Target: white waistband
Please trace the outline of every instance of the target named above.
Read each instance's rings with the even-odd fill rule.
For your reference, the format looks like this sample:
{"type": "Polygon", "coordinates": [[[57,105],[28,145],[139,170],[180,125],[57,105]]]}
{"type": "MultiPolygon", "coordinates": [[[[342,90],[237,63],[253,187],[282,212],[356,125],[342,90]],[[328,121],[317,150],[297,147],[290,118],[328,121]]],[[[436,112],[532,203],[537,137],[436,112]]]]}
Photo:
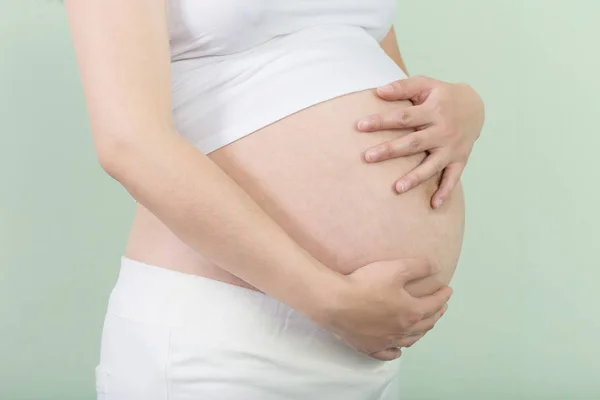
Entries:
{"type": "Polygon", "coordinates": [[[276,309],[284,305],[260,292],[195,275],[183,273],[122,257],[119,277],[110,299],[109,312],[118,315],[141,322],[173,326],[194,324],[197,317],[200,321],[217,316],[224,318],[229,315],[246,314],[259,312],[250,305],[260,304],[265,309],[276,309]]]}
{"type": "Polygon", "coordinates": [[[108,309],[108,314],[149,325],[167,326],[173,329],[197,333],[199,340],[235,343],[239,347],[246,347],[258,352],[263,347],[270,353],[277,352],[288,355],[292,359],[310,360],[319,370],[318,364],[334,373],[339,368],[349,371],[359,379],[361,374],[367,374],[364,379],[388,379],[396,373],[398,368],[398,362],[381,362],[360,354],[343,343],[334,336],[283,303],[260,292],[194,275],[182,273],[167,269],[142,263],[123,257],[118,281],[112,292],[108,309]]]}

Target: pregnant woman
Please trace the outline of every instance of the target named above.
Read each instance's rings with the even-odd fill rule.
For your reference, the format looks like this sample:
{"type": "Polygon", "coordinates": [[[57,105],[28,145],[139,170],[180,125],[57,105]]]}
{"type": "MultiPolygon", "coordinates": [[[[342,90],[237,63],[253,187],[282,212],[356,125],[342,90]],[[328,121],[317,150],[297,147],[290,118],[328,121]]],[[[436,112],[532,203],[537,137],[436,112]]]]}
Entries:
{"type": "Polygon", "coordinates": [[[397,399],[400,348],[412,345],[430,329],[444,312],[452,290],[447,286],[458,260],[463,232],[463,196],[458,180],[483,121],[481,100],[471,88],[420,77],[406,79],[392,27],[396,0],[66,0],[68,15],[88,106],[95,147],[102,167],[136,199],[136,212],[118,280],[112,292],[105,321],[95,388],[100,399],[123,400],[237,399],[242,400],[306,399],[349,400],[397,399]]]}

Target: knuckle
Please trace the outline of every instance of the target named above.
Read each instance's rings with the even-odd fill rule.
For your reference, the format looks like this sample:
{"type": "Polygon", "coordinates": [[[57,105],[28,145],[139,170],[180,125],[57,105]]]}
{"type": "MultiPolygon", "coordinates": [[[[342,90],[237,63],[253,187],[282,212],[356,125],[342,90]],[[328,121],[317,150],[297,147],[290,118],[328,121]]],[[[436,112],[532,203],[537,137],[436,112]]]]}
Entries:
{"type": "Polygon", "coordinates": [[[415,77],[414,75],[414,80],[420,82],[426,82],[430,79],[427,76],[423,75],[416,75],[415,77]]]}
{"type": "Polygon", "coordinates": [[[438,152],[438,153],[434,155],[436,156],[431,158],[430,162],[428,165],[427,172],[431,175],[432,175],[438,172],[442,169],[449,164],[448,160],[446,156],[447,155],[442,152],[438,152]]]}
{"type": "Polygon", "coordinates": [[[445,115],[446,109],[446,107],[438,100],[436,100],[429,105],[430,109],[430,112],[433,114],[434,118],[438,118],[438,121],[442,120],[442,122],[445,115]]]}
{"type": "Polygon", "coordinates": [[[389,142],[386,142],[381,144],[378,148],[378,151],[383,159],[393,157],[394,153],[394,149],[393,145],[389,142]]]}
{"type": "Polygon", "coordinates": [[[417,94],[414,99],[416,104],[426,104],[426,100],[427,100],[429,96],[428,92],[424,91],[417,94]]]}
{"type": "Polygon", "coordinates": [[[370,117],[370,121],[371,129],[375,129],[376,130],[381,129],[383,122],[381,115],[377,114],[370,117]]]}
{"type": "Polygon", "coordinates": [[[422,142],[420,138],[416,136],[414,137],[413,137],[409,140],[408,145],[409,150],[416,152],[420,150],[421,148],[422,142]]]}
{"type": "Polygon", "coordinates": [[[442,100],[436,102],[435,105],[435,109],[439,115],[445,115],[450,111],[446,101],[442,100]]]}
{"type": "Polygon", "coordinates": [[[375,125],[377,129],[382,129],[385,125],[385,121],[384,117],[380,114],[376,114],[375,117],[375,125]]]}
{"type": "Polygon", "coordinates": [[[404,126],[410,124],[412,119],[411,114],[405,111],[397,111],[395,117],[396,121],[399,125],[404,126]]]}
{"type": "Polygon", "coordinates": [[[394,89],[398,90],[402,90],[404,85],[404,84],[403,80],[397,80],[391,83],[393,84],[391,84],[394,88],[394,89]]]}
{"type": "Polygon", "coordinates": [[[415,186],[417,182],[419,182],[421,178],[420,175],[420,173],[412,173],[412,174],[407,176],[404,181],[405,181],[406,186],[410,188],[411,187],[415,186]]]}
{"type": "Polygon", "coordinates": [[[417,311],[412,311],[414,312],[410,312],[407,316],[407,322],[411,325],[413,325],[421,321],[422,317],[422,313],[417,311]]]}
{"type": "Polygon", "coordinates": [[[396,273],[396,275],[402,283],[403,287],[406,281],[407,282],[410,277],[411,270],[408,266],[404,264],[400,264],[397,268],[396,273]]]}
{"type": "Polygon", "coordinates": [[[448,164],[448,160],[447,159],[443,159],[439,158],[441,159],[435,164],[435,168],[434,171],[435,175],[441,175],[444,169],[445,169],[448,164]]]}
{"type": "Polygon", "coordinates": [[[410,326],[407,321],[405,316],[401,314],[396,314],[394,320],[393,318],[394,324],[394,334],[397,336],[402,336],[404,335],[406,331],[410,326]]]}
{"type": "Polygon", "coordinates": [[[403,337],[407,334],[406,333],[410,328],[414,324],[409,321],[408,318],[404,317],[405,318],[401,318],[398,322],[398,327],[396,331],[396,333],[398,337],[403,337]]]}

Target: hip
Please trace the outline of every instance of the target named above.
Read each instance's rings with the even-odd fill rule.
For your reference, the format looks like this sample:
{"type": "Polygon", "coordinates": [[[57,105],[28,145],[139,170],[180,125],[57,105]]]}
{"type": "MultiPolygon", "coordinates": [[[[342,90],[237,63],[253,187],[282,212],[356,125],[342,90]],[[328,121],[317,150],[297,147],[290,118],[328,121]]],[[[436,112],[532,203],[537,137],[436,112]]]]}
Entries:
{"type": "Polygon", "coordinates": [[[283,304],[256,291],[201,277],[149,265],[123,258],[119,278],[111,295],[103,330],[100,362],[96,370],[98,399],[117,400],[144,398],[148,400],[202,398],[219,399],[305,399],[314,396],[336,400],[394,399],[398,397],[398,377],[399,361],[381,362],[358,353],[324,330],[283,304]]]}

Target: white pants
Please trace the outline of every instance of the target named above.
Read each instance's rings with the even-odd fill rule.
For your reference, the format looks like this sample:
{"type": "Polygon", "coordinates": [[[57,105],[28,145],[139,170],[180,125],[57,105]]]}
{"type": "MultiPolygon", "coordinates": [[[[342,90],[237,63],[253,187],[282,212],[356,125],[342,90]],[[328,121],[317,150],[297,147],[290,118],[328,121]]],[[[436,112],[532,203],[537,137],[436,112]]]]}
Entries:
{"type": "Polygon", "coordinates": [[[399,400],[398,377],[399,361],[381,362],[355,352],[336,338],[282,303],[261,293],[225,283],[144,264],[123,257],[118,281],[111,295],[103,331],[100,363],[96,369],[96,387],[99,400],[380,400],[399,400]]]}

